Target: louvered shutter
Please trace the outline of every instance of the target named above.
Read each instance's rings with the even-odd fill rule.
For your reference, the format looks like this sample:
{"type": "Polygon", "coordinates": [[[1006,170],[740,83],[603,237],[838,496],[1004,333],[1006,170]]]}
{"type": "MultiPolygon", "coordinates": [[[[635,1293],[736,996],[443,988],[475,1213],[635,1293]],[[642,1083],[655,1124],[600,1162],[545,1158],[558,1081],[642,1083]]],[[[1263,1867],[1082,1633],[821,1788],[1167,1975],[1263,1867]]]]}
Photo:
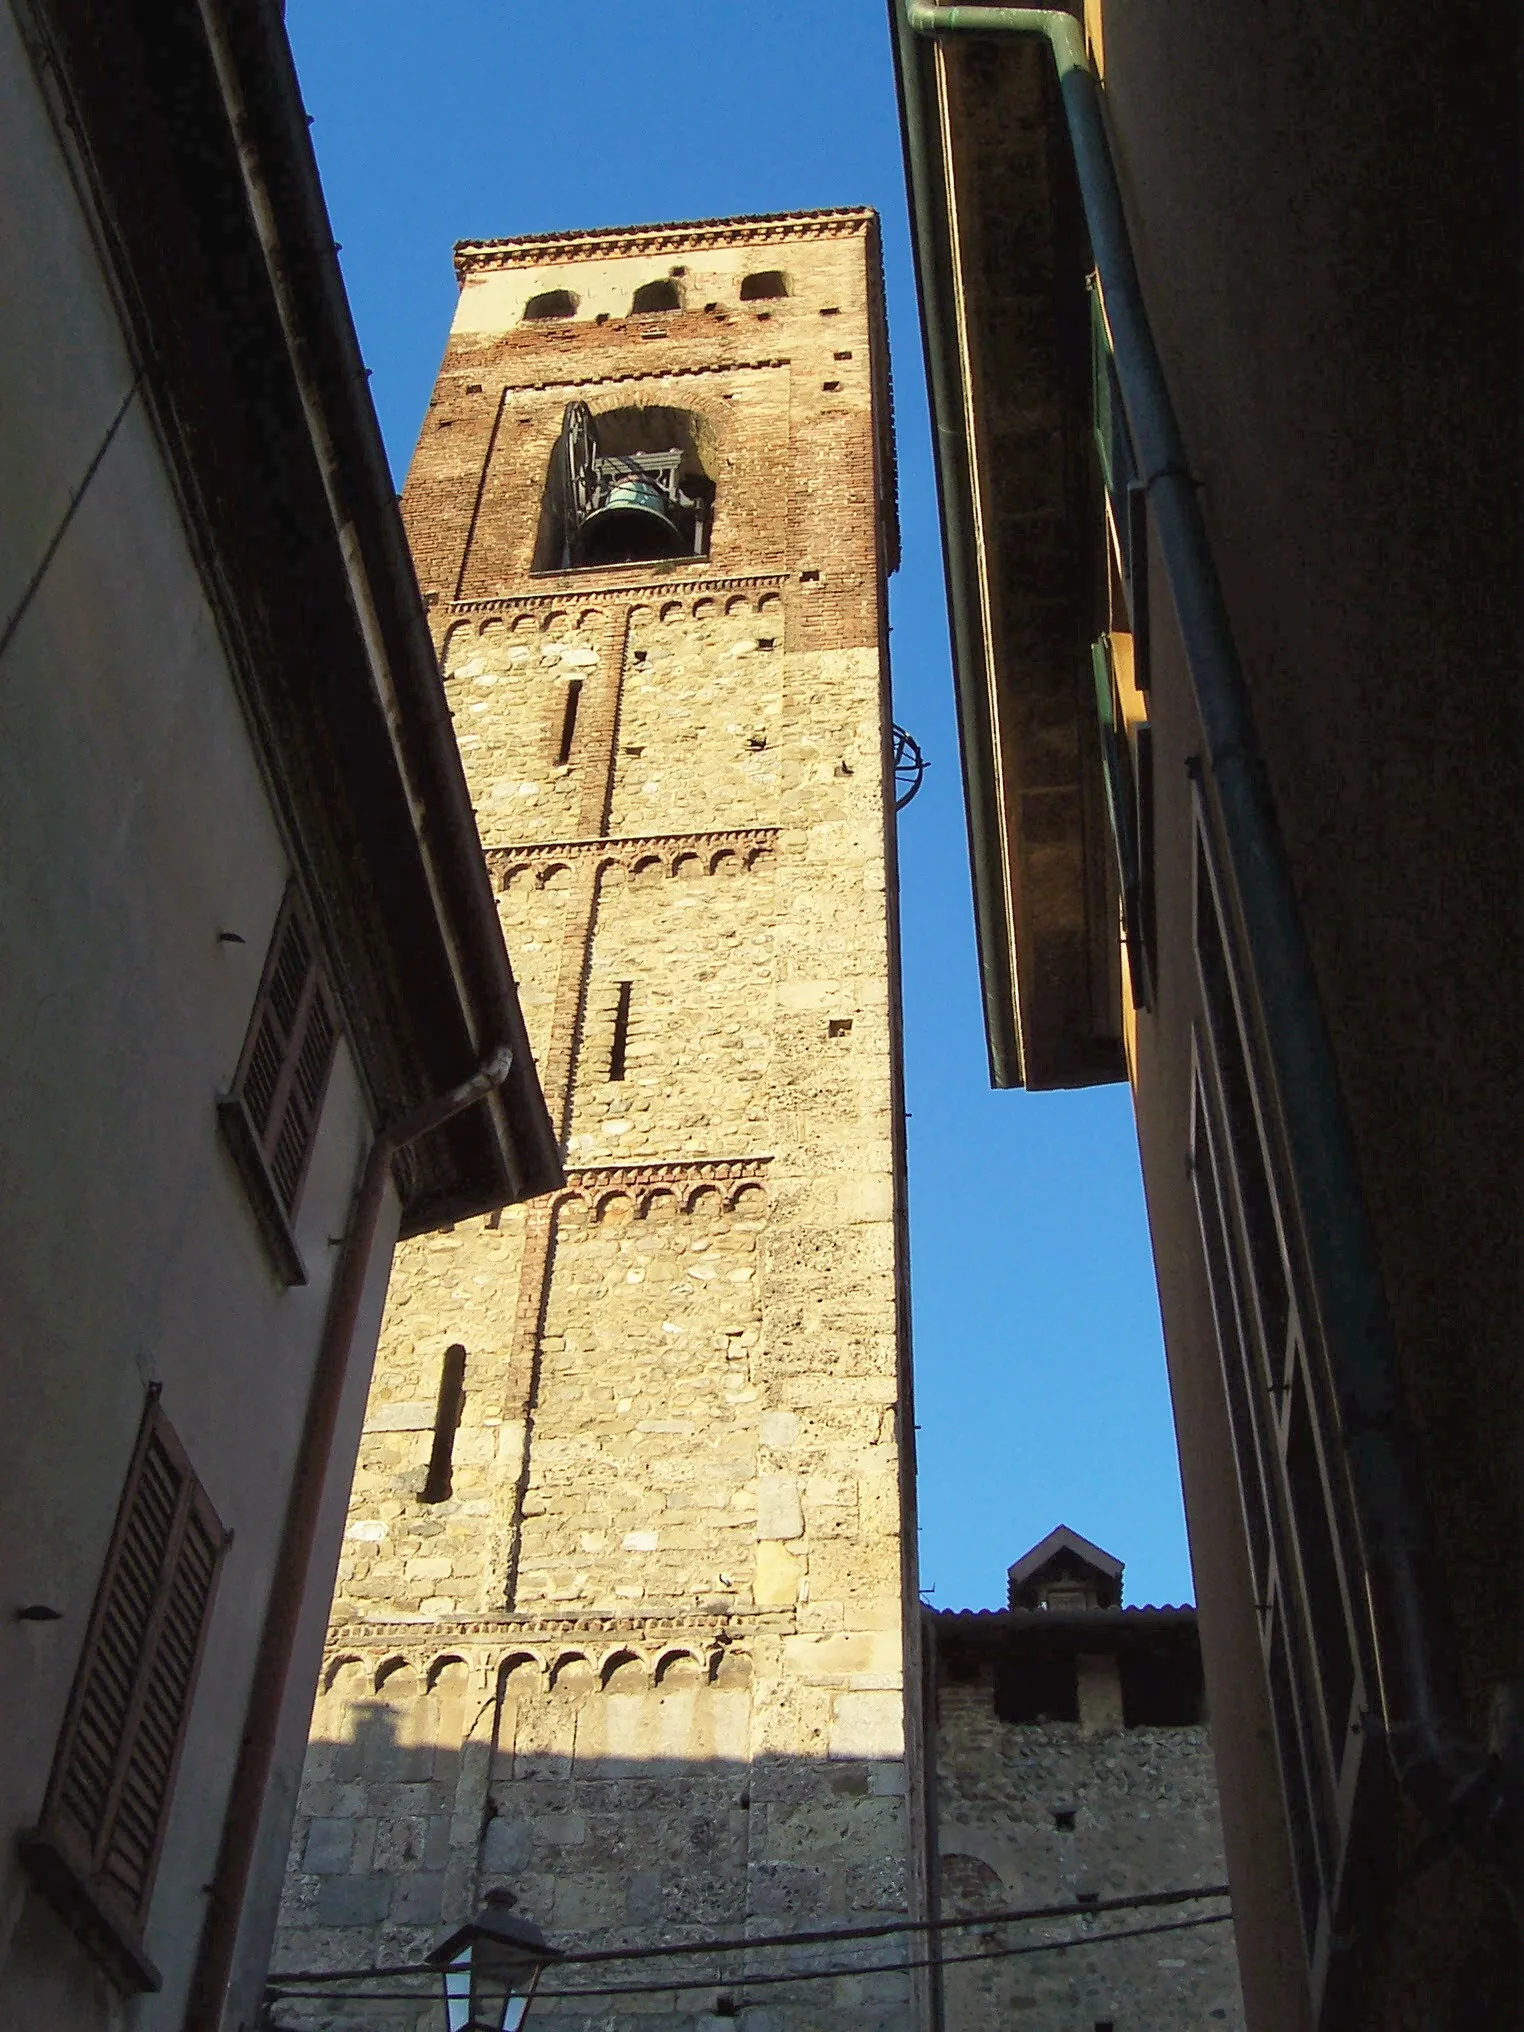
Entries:
{"type": "Polygon", "coordinates": [[[339,1030],[316,942],[294,885],[282,905],[232,1091],[221,1104],[222,1123],[243,1171],[268,1241],[288,1281],[304,1283],[306,1275],[290,1229],[318,1131],[324,1097],[336,1054],[339,1030]]]}
{"type": "Polygon", "coordinates": [[[131,1945],[139,1941],[146,1916],[226,1534],[155,1399],[145,1415],[72,1692],[41,1821],[30,1843],[63,1864],[95,1920],[111,1921],[131,1945]]]}
{"type": "Polygon", "coordinates": [[[293,1212],[311,1151],[337,1041],[337,1028],[330,1011],[315,946],[292,890],[278,922],[236,1086],[242,1098],[284,1212],[293,1212]]]}

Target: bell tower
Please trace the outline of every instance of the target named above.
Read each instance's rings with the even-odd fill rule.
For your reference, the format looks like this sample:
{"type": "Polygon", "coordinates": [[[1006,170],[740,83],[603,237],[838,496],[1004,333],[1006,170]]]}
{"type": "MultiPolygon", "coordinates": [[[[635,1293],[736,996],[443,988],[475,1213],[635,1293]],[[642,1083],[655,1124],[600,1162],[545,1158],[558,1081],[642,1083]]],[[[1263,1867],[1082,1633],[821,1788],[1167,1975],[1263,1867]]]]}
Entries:
{"type": "MultiPolygon", "coordinates": [[[[394,1275],[353,1494],[274,1967],[405,1963],[503,1886],[562,1949],[700,1942],[914,1917],[922,1908],[918,1672],[886,588],[896,548],[887,353],[875,215],[849,209],[461,245],[459,309],[406,487],[405,509],[502,919],[568,1172],[564,1193],[403,1246],[394,1275]]],[[[704,2018],[766,2007],[771,2031],[920,2024],[919,1978],[907,1972],[773,1985],[800,1957],[766,1950],[599,1968],[600,1983],[653,1991],[549,2006],[563,2025],[647,2025],[660,1979],[687,1981],[660,2008],[704,2018]]],[[[839,1951],[852,1967],[915,1957],[900,1938],[839,1951]]]]}

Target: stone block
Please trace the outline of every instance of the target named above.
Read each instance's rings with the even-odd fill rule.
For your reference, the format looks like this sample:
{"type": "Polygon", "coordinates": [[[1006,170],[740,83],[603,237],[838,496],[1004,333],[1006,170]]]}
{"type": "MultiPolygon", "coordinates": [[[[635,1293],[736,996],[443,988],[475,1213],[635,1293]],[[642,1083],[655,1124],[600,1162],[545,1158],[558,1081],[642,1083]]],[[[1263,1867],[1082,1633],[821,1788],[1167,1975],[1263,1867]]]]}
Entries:
{"type": "Polygon", "coordinates": [[[404,1403],[390,1402],[371,1405],[366,1414],[366,1431],[370,1433],[432,1431],[436,1413],[434,1403],[404,1403]]]}
{"type": "Polygon", "coordinates": [[[758,1476],[756,1533],[759,1540],[787,1541],[803,1537],[804,1519],[797,1479],[791,1476],[768,1474],[758,1476]]]}
{"type": "Polygon", "coordinates": [[[315,1902],[314,1917],[317,1924],[326,1927],[376,1926],[386,1917],[390,1904],[395,1880],[389,1873],[364,1876],[331,1876],[323,1878],[315,1902]]]}
{"type": "Polygon", "coordinates": [[[756,1546],[754,1597],[759,1607],[786,1606],[798,1601],[803,1564],[779,1542],[765,1541],[756,1546]]]}
{"type": "Polygon", "coordinates": [[[795,1446],[799,1437],[800,1421],[797,1413],[785,1410],[775,1410],[762,1413],[759,1422],[759,1440],[763,1446],[777,1450],[785,1450],[795,1446]]]}
{"type": "Polygon", "coordinates": [[[434,1928],[439,1926],[442,1918],[445,1880],[444,1871],[410,1871],[396,1878],[389,1916],[393,1924],[434,1928]]]}
{"type": "Polygon", "coordinates": [[[302,1868],[310,1874],[331,1875],[344,1874],[349,1871],[355,1840],[356,1823],[353,1819],[333,1818],[314,1818],[310,1823],[302,1858],[302,1868]]]}
{"type": "Polygon", "coordinates": [[[648,1924],[659,1920],[662,1914],[663,1873],[653,1868],[635,1870],[628,1879],[625,1901],[626,1916],[633,1925],[648,1924]]]}
{"type": "Polygon", "coordinates": [[[534,1823],[534,1835],[537,1840],[553,1847],[578,1846],[586,1840],[586,1821],[583,1814],[572,1812],[541,1814],[534,1823]]]}
{"type": "Polygon", "coordinates": [[[904,1720],[902,1696],[892,1692],[849,1692],[840,1693],[834,1698],[829,1750],[831,1758],[858,1758],[870,1760],[895,1760],[904,1754],[904,1720]]]}

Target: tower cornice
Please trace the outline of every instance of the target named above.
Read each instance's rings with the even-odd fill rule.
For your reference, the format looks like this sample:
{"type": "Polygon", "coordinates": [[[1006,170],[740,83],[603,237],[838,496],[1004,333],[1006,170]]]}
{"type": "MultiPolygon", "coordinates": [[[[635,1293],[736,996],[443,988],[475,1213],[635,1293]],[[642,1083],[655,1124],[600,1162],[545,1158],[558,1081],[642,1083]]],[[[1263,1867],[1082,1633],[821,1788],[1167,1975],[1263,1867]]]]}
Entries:
{"type": "Polygon", "coordinates": [[[544,266],[548,263],[697,251],[701,249],[845,238],[877,230],[878,214],[870,207],[842,207],[804,211],[613,228],[604,228],[459,242],[454,251],[456,274],[462,284],[472,274],[493,270],[544,266]]]}

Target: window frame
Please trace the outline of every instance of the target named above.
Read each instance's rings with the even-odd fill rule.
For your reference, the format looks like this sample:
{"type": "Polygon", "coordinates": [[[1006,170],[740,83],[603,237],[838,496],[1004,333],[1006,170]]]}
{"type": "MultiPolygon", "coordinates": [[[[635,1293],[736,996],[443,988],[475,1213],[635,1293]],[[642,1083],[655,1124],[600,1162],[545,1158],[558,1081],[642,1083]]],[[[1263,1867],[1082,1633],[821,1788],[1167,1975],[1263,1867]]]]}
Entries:
{"type": "Polygon", "coordinates": [[[38,1823],[18,1838],[21,1860],[34,1883],[121,1988],[130,1993],[158,1991],[162,1979],[143,1944],[221,1571],[231,1540],[164,1412],[157,1385],[151,1390],[131,1457],[63,1719],[38,1823]],[[143,1604],[143,1534],[152,1531],[150,1471],[157,1453],[173,1481],[173,1497],[146,1600],[143,1604]],[[132,1829],[123,1794],[136,1784],[141,1882],[134,1898],[108,1869],[132,1829]],[[103,1678],[117,1649],[117,1687],[122,1685],[123,1618],[136,1618],[125,1695],[118,1691],[115,1740],[104,1735],[99,1703],[112,1695],[103,1678]],[[167,1673],[179,1675],[178,1706],[157,1726],[149,1705],[167,1673]],[[89,1830],[70,1802],[88,1785],[101,1799],[99,1824],[89,1830]],[[151,1834],[142,1846],[142,1794],[156,1782],[151,1834]],[[186,1634],[186,1586],[200,1586],[193,1629],[186,1634]],[[193,1530],[199,1533],[201,1574],[192,1573],[187,1554],[193,1530]]]}
{"type": "Polygon", "coordinates": [[[1316,1303],[1256,1028],[1206,800],[1199,780],[1193,790],[1192,944],[1195,979],[1189,1160],[1209,1299],[1228,1410],[1313,1997],[1321,1997],[1343,1933],[1354,1877],[1352,1853],[1369,1785],[1373,1667],[1363,1604],[1363,1561],[1341,1464],[1337,1407],[1324,1358],[1316,1303]]]}
{"type": "Polygon", "coordinates": [[[295,1239],[294,1224],[319,1132],[343,1026],[327,979],[322,951],[296,883],[287,887],[272,933],[239,1060],[229,1090],[218,1101],[218,1116],[224,1137],[240,1173],[274,1267],[288,1285],[306,1285],[309,1276],[295,1239]],[[290,938],[301,940],[305,957],[289,1026],[282,1021],[276,999],[290,938]],[[295,1108],[307,1110],[308,1117],[287,1187],[283,1190],[276,1163],[295,1108]],[[302,1087],[299,1080],[315,1020],[326,1028],[321,1065],[302,1087]],[[251,1085],[257,1071],[269,1077],[270,1095],[264,1123],[251,1099],[251,1085]],[[282,1031],[272,1077],[261,1055],[268,1020],[282,1031]]]}

